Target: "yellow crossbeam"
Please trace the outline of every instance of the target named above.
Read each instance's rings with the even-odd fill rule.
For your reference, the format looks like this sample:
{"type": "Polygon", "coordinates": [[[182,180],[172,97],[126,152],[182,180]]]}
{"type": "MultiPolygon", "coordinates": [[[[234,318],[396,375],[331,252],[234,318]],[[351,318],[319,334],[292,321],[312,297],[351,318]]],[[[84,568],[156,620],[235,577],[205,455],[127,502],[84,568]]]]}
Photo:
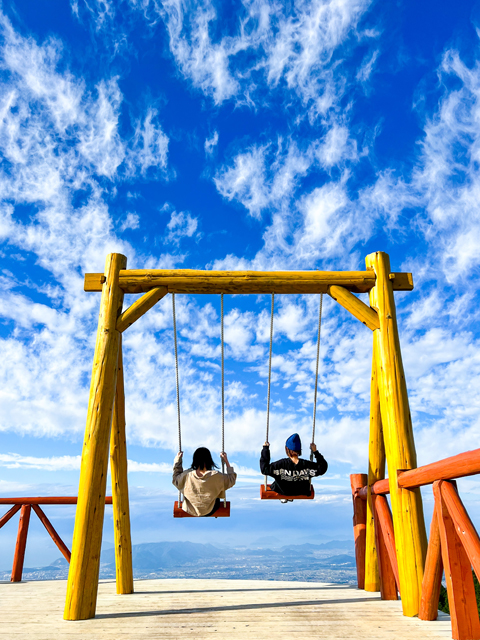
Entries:
{"type": "MultiPolygon", "coordinates": [[[[121,270],[119,276],[119,286],[126,293],[142,293],[158,287],[166,287],[169,293],[204,294],[218,294],[222,293],[239,294],[264,294],[277,293],[294,294],[327,293],[330,286],[337,285],[355,293],[364,293],[370,291],[375,285],[376,278],[373,270],[361,271],[277,271],[270,272],[248,271],[169,270],[121,270]]],[[[408,291],[413,289],[412,273],[391,273],[390,278],[394,290],[404,290],[408,291]]],[[[101,291],[105,278],[104,274],[98,273],[85,274],[84,291],[101,291]]]]}

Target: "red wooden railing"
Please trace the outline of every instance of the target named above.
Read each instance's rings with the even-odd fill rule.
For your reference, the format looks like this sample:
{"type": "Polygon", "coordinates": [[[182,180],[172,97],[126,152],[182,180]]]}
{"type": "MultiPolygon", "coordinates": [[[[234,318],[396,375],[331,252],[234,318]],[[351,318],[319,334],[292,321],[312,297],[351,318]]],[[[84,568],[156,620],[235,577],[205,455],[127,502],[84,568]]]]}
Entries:
{"type": "MultiPolygon", "coordinates": [[[[20,516],[16,544],[11,577],[11,582],[17,582],[21,581],[23,572],[25,552],[30,519],[32,509],[37,515],[51,537],[66,560],[70,562],[70,551],[62,540],[42,509],[39,505],[54,505],[77,504],[77,497],[21,497],[17,498],[0,498],[0,504],[13,505],[11,509],[4,514],[0,519],[0,529],[20,510],[20,516]]],[[[112,497],[106,497],[105,504],[112,504],[112,497]]]]}
{"type": "MultiPolygon", "coordinates": [[[[411,489],[432,484],[435,504],[431,527],[423,581],[419,618],[423,620],[433,620],[437,619],[441,583],[444,571],[446,581],[452,627],[452,637],[456,640],[480,640],[480,623],[471,568],[480,581],[480,538],[458,494],[455,479],[480,473],[480,448],[411,470],[399,471],[397,475],[397,486],[404,489],[411,489]]],[[[397,599],[399,588],[398,571],[392,518],[386,496],[390,492],[389,479],[377,481],[370,488],[380,580],[381,599],[397,599]]],[[[366,544],[366,523],[367,517],[365,503],[368,495],[367,474],[353,474],[351,478],[354,513],[354,531],[357,566],[357,581],[359,588],[364,588],[366,544]]]]}

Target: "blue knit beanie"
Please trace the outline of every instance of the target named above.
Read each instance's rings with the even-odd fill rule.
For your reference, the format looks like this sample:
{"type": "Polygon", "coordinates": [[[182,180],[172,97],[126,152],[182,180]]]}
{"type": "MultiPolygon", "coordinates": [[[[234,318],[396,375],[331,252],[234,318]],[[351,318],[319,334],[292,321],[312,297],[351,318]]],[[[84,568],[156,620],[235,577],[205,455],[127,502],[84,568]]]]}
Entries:
{"type": "Polygon", "coordinates": [[[291,450],[297,452],[301,452],[301,441],[299,436],[296,432],[288,438],[286,442],[286,447],[291,450]]]}

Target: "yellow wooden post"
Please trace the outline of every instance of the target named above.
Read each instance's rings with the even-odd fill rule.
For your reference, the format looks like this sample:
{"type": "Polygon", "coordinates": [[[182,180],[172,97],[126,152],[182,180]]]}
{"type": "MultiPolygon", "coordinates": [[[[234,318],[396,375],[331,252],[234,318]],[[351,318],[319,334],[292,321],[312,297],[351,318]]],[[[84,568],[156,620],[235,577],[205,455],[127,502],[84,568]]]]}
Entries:
{"type": "Polygon", "coordinates": [[[115,403],[112,424],[112,432],[110,444],[110,463],[112,479],[112,495],[114,530],[116,569],[116,586],[117,594],[129,594],[134,592],[133,576],[128,487],[126,434],[125,423],[125,406],[124,383],[122,349],[122,341],[120,337],[115,403]]]}
{"type": "Polygon", "coordinates": [[[415,468],[417,464],[409,404],[400,347],[392,282],[390,275],[390,265],[389,256],[381,251],[370,255],[366,259],[367,268],[374,269],[376,276],[376,285],[370,292],[370,306],[377,310],[381,327],[375,331],[378,348],[376,352],[376,362],[382,421],[386,454],[399,574],[402,605],[404,615],[415,616],[419,611],[423,575],[427,546],[427,541],[420,490],[400,490],[397,485],[397,470],[415,468]]]}
{"type": "Polygon", "coordinates": [[[120,334],[116,329],[116,323],[122,309],[124,295],[118,284],[120,270],[126,268],[126,257],[120,254],[109,254],[106,261],[105,276],[102,292],[85,433],[82,456],[79,487],[64,617],[68,620],[78,620],[91,618],[95,616],[105,502],[110,433],[116,385],[118,352],[120,334]]]}
{"type": "Polygon", "coordinates": [[[370,416],[369,457],[367,507],[366,546],[365,590],[372,592],[380,591],[380,582],[376,544],[375,530],[374,506],[369,487],[385,477],[385,450],[384,446],[377,378],[376,364],[379,332],[374,332],[371,383],[370,416]]]}

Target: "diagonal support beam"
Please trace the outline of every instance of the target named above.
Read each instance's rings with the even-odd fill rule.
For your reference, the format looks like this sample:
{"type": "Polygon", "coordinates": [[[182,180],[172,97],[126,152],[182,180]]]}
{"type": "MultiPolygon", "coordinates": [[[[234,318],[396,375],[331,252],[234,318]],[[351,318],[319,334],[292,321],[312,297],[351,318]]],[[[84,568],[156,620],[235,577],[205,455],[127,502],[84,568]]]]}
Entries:
{"type": "Polygon", "coordinates": [[[394,577],[397,588],[399,591],[399,580],[398,567],[396,555],[395,541],[393,525],[391,513],[385,496],[377,496],[375,500],[375,507],[378,518],[378,523],[382,530],[383,538],[394,577]]]}
{"type": "Polygon", "coordinates": [[[380,325],[377,312],[343,287],[335,285],[333,285],[328,288],[328,294],[355,317],[373,331],[380,328],[380,325]]]}
{"type": "Polygon", "coordinates": [[[441,553],[441,545],[438,521],[438,504],[436,503],[434,509],[431,525],[422,589],[421,603],[420,607],[419,616],[420,620],[431,621],[436,620],[438,616],[438,609],[443,573],[443,565],[441,553]]]}
{"type": "Polygon", "coordinates": [[[478,578],[480,574],[480,540],[474,525],[471,520],[453,483],[449,482],[441,482],[440,486],[441,494],[460,539],[471,564],[478,578]]]}
{"type": "Polygon", "coordinates": [[[38,505],[34,504],[32,507],[59,550],[70,564],[71,554],[69,550],[43,511],[38,505]]]}
{"type": "Polygon", "coordinates": [[[382,522],[380,521],[379,512],[376,507],[376,501],[380,496],[372,496],[373,511],[375,526],[375,539],[378,558],[378,565],[380,581],[380,591],[382,600],[398,600],[397,588],[397,584],[391,561],[386,543],[386,536],[382,526],[382,522]]]}
{"type": "Polygon", "coordinates": [[[129,308],[125,310],[117,320],[116,329],[121,333],[124,331],[148,311],[161,299],[168,293],[168,287],[158,287],[151,290],[135,301],[129,308]]]}
{"type": "Polygon", "coordinates": [[[16,513],[20,510],[22,505],[20,504],[16,504],[18,505],[13,506],[5,515],[0,518],[0,528],[2,528],[16,513]]]}

